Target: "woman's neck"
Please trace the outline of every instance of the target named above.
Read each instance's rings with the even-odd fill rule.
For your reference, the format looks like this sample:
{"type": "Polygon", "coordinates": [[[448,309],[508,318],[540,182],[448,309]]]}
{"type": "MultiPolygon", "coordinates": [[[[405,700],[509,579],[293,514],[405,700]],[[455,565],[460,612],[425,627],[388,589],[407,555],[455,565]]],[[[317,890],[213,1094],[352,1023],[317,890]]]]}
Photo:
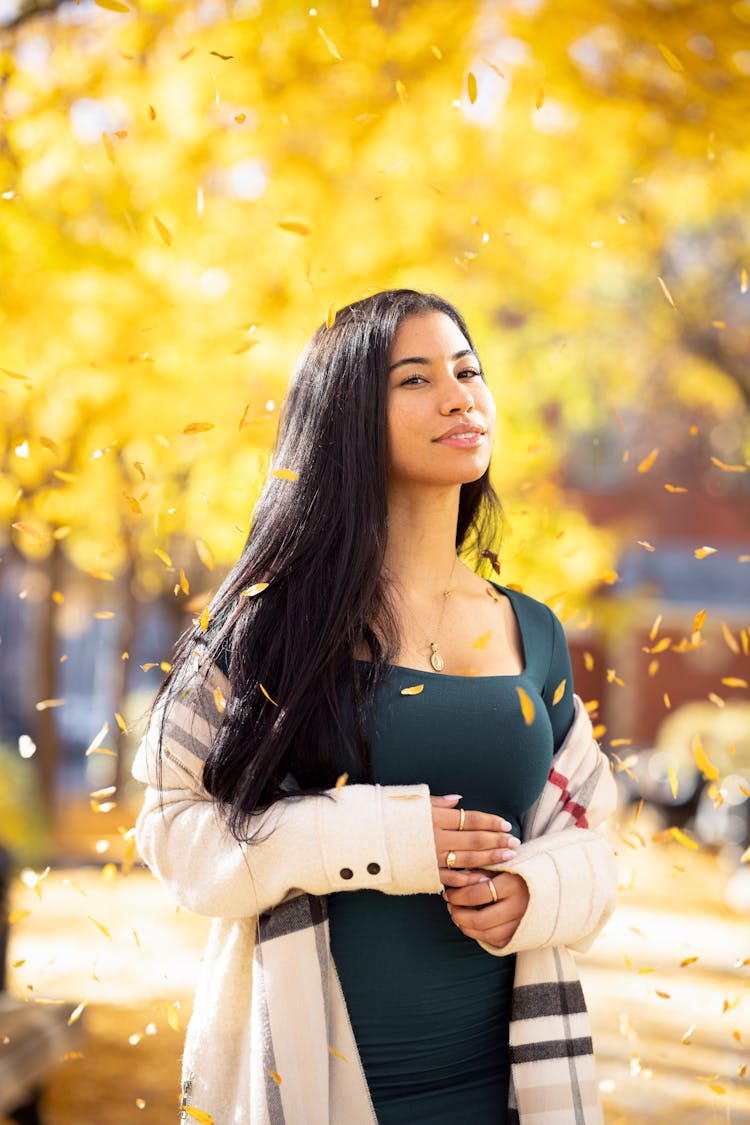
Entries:
{"type": "Polygon", "coordinates": [[[385,576],[403,588],[444,589],[456,567],[456,531],[458,516],[460,488],[454,486],[444,489],[407,490],[392,488],[389,492],[388,515],[389,525],[385,564],[385,576]]]}

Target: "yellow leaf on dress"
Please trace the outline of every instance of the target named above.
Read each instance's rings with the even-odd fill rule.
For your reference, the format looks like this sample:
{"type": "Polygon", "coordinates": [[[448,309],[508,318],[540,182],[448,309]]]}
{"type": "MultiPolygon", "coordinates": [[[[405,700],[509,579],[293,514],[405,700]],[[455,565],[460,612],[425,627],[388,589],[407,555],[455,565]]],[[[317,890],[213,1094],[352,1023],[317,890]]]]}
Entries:
{"type": "Polygon", "coordinates": [[[564,678],[557,686],[555,689],[552,702],[553,706],[559,703],[565,693],[567,682],[564,678]]]}
{"type": "Polygon", "coordinates": [[[318,26],[317,30],[321,38],[332,56],[339,61],[343,61],[343,59],[332,39],[325,32],[322,27],[318,26]]]}
{"type": "Polygon", "coordinates": [[[655,447],[639,464],[636,470],[640,473],[646,473],[651,469],[657,458],[659,453],[659,449],[655,447]]]}
{"type": "Polygon", "coordinates": [[[158,234],[167,246],[172,246],[172,236],[167,226],[156,216],[153,216],[153,222],[158,234]]]}
{"type": "Polygon", "coordinates": [[[420,694],[424,689],[424,684],[418,684],[413,686],[412,686],[401,689],[400,694],[404,696],[412,696],[420,694]]]}
{"type": "Polygon", "coordinates": [[[519,698],[523,717],[526,724],[530,725],[534,722],[535,711],[534,704],[522,687],[518,686],[516,688],[519,698]]]}
{"type": "Polygon", "coordinates": [[[485,649],[492,635],[492,630],[488,630],[476,638],[472,643],[472,648],[477,649],[485,649]]]}

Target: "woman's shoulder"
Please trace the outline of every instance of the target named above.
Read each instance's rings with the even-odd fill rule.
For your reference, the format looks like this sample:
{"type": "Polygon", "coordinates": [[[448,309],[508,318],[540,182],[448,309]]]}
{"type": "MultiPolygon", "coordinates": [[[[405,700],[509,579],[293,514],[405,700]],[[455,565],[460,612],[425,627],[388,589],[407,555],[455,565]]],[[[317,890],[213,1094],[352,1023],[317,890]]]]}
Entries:
{"type": "Polygon", "coordinates": [[[506,586],[494,581],[490,583],[500,592],[507,596],[518,616],[531,626],[543,629],[548,632],[550,628],[561,627],[559,620],[552,609],[544,602],[524,592],[518,586],[506,586]]]}

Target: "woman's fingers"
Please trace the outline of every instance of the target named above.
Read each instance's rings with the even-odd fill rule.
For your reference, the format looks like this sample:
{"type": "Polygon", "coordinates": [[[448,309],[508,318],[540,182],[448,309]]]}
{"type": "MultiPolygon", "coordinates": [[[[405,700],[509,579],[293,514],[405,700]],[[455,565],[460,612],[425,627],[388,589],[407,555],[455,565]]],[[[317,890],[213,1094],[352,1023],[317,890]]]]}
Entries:
{"type": "Polygon", "coordinates": [[[517,852],[513,848],[499,847],[483,850],[470,850],[460,849],[460,844],[455,848],[445,849],[443,844],[443,850],[438,852],[438,862],[440,867],[462,868],[480,868],[490,864],[504,862],[515,857],[517,852]],[[451,853],[455,858],[454,862],[448,864],[448,857],[451,853]]]}
{"type": "Polygon", "coordinates": [[[501,873],[484,882],[468,885],[461,888],[448,888],[443,892],[451,918],[466,936],[502,948],[507,944],[515,933],[528,905],[529,897],[528,887],[522,878],[512,873],[501,873]],[[497,896],[496,903],[489,888],[490,881],[494,886],[497,896]]]}
{"type": "Polygon", "coordinates": [[[486,878],[481,872],[468,870],[439,867],[439,876],[443,886],[451,889],[458,888],[465,888],[477,883],[486,878]]]}

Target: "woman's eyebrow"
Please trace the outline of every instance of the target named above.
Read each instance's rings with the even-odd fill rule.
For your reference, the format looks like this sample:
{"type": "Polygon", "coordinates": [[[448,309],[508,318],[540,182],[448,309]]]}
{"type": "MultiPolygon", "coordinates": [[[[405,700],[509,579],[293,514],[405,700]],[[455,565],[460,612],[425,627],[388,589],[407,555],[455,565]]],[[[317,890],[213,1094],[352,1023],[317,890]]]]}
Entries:
{"type": "MultiPolygon", "coordinates": [[[[428,358],[422,357],[406,357],[389,366],[389,372],[400,366],[418,364],[428,365],[433,361],[428,358]]],[[[467,355],[476,355],[471,349],[464,349],[455,353],[449,357],[453,362],[467,355]]]]}

